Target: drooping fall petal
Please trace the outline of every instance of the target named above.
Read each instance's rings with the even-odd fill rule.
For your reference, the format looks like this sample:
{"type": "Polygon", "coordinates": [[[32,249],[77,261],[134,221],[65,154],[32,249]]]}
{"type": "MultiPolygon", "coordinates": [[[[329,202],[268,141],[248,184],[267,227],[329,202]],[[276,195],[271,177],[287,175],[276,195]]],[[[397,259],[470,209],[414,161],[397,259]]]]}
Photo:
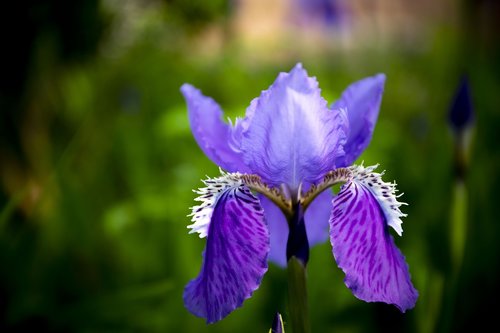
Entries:
{"type": "Polygon", "coordinates": [[[393,238],[389,232],[389,225],[396,229],[401,228],[401,223],[399,217],[403,215],[399,209],[401,203],[396,200],[394,184],[385,183],[381,181],[380,174],[370,173],[375,168],[354,167],[356,175],[352,180],[344,185],[339,193],[333,200],[333,209],[330,221],[330,239],[333,249],[333,253],[338,265],[346,274],[345,283],[357,298],[369,302],[382,302],[393,304],[403,312],[413,307],[416,301],[418,294],[411,282],[408,266],[404,257],[396,246],[393,238]]]}
{"type": "Polygon", "coordinates": [[[201,270],[197,278],[188,283],[184,292],[184,302],[187,309],[197,316],[205,318],[208,324],[222,319],[235,309],[241,306],[244,300],[250,297],[259,286],[262,278],[267,269],[267,258],[269,250],[269,236],[262,209],[258,200],[247,187],[240,183],[236,177],[222,174],[224,176],[205,181],[207,188],[200,190],[202,204],[193,208],[193,219],[209,220],[200,222],[194,230],[207,235],[207,241],[203,256],[203,262],[201,270]]]}

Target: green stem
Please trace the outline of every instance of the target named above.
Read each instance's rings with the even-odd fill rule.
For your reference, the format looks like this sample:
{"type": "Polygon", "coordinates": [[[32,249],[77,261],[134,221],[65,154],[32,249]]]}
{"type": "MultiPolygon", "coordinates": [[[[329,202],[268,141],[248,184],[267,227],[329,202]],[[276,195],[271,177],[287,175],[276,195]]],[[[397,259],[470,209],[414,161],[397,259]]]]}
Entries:
{"type": "Polygon", "coordinates": [[[454,277],[458,275],[462,264],[466,241],[467,227],[467,189],[463,181],[464,180],[457,180],[454,185],[453,192],[450,233],[451,233],[451,248],[452,268],[454,277]]]}
{"type": "Polygon", "coordinates": [[[307,298],[306,277],[306,268],[302,261],[293,256],[288,261],[287,271],[288,277],[288,293],[289,321],[293,333],[310,333],[310,328],[308,308],[307,298]]]}

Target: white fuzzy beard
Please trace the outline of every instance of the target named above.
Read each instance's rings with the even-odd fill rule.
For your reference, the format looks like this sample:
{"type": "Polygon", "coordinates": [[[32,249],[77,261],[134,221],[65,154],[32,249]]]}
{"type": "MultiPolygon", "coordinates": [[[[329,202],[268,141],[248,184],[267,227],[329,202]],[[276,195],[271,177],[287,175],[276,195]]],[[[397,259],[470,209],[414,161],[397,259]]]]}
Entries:
{"type": "Polygon", "coordinates": [[[349,168],[352,173],[352,181],[358,183],[371,192],[376,199],[387,220],[387,224],[394,229],[399,236],[403,234],[401,217],[407,216],[407,214],[402,213],[399,207],[403,205],[407,205],[408,204],[397,200],[402,194],[396,195],[396,183],[384,182],[381,177],[384,175],[384,172],[378,173],[372,171],[378,167],[378,163],[377,165],[367,167],[354,165],[349,168]]]}
{"type": "Polygon", "coordinates": [[[241,174],[237,173],[226,173],[220,169],[221,176],[207,179],[202,181],[206,186],[192,191],[199,195],[194,201],[200,201],[202,204],[191,207],[192,212],[187,216],[191,218],[192,224],[187,227],[192,230],[188,233],[199,233],[199,237],[203,238],[207,236],[213,210],[220,196],[228,189],[238,187],[242,185],[241,174]]]}

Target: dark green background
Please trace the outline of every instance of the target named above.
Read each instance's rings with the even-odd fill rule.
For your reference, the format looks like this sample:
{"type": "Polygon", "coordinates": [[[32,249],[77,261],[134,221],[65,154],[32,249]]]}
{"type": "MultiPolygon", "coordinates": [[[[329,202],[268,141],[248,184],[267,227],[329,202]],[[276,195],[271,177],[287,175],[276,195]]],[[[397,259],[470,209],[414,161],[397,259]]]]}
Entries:
{"type": "Polygon", "coordinates": [[[218,101],[229,116],[242,116],[250,101],[271,84],[279,71],[288,71],[300,60],[311,76],[317,76],[325,98],[332,103],[349,83],[379,72],[387,73],[387,81],[378,123],[371,144],[361,158],[367,164],[380,163],[387,180],[396,179],[407,205],[403,236],[395,239],[406,257],[420,297],[415,308],[402,315],[392,306],[365,303],[354,298],[342,282],[343,274],[335,265],[328,242],[312,249],[308,270],[311,320],[314,332],[434,332],[467,331],[480,323],[498,326],[500,223],[498,216],[498,199],[500,155],[498,148],[500,61],[498,3],[491,1],[448,1],[460,19],[428,25],[418,45],[392,43],[387,46],[304,50],[283,50],[283,60],[249,57],[234,39],[229,21],[236,5],[221,1],[126,1],[143,8],[152,5],[155,10],[138,12],[147,28],[132,39],[133,28],[124,23],[122,36],[116,36],[118,13],[97,0],[6,2],[1,10],[0,135],[0,332],[266,332],[276,311],[286,312],[286,272],[271,264],[259,290],[244,305],[221,322],[209,326],[186,311],[181,300],[184,285],[198,273],[204,241],[187,233],[189,207],[194,205],[192,189],[200,186],[201,177],[218,175],[218,168],[201,153],[190,132],[185,105],[179,90],[182,83],[190,82],[218,101]],[[469,76],[476,115],[464,201],[454,204],[454,142],[446,116],[461,74],[469,76]],[[216,55],[207,56],[194,47],[205,28],[216,25],[225,30],[224,44],[216,55]],[[456,246],[464,249],[463,261],[450,249],[460,231],[467,237],[456,246]],[[467,220],[464,228],[453,213],[467,220]]]}

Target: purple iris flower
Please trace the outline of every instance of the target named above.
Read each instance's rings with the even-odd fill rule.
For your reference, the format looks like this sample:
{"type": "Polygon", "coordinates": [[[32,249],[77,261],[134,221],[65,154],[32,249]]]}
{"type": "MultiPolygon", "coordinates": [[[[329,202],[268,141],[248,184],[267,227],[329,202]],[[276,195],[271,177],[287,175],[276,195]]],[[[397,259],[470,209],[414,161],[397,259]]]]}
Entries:
{"type": "Polygon", "coordinates": [[[306,265],[310,246],[325,241],[329,236],[336,262],[346,275],[345,283],[357,298],[369,302],[382,302],[393,304],[403,312],[413,307],[418,295],[411,282],[407,264],[389,232],[391,226],[399,236],[402,232],[400,217],[405,216],[398,208],[404,204],[397,200],[395,184],[382,181],[382,174],[374,172],[375,166],[368,167],[352,165],[369,143],[377,119],[386,76],[381,74],[358,81],[347,88],[338,100],[330,108],[321,96],[317,80],[309,76],[300,63],[289,73],[280,73],[274,83],[249,105],[244,118],[228,124],[222,121],[222,111],[217,103],[192,86],[184,83],[181,90],[187,102],[190,122],[194,137],[205,154],[222,169],[219,177],[204,180],[205,187],[196,191],[200,205],[192,207],[192,223],[188,228],[207,238],[200,275],[187,285],[184,292],[184,302],[189,311],[211,323],[218,321],[240,306],[259,286],[268,266],[268,259],[284,267],[292,255],[306,265]],[[329,187],[338,183],[344,184],[335,196],[329,187]]]}
{"type": "Polygon", "coordinates": [[[322,24],[325,26],[334,26],[339,24],[346,20],[348,13],[346,6],[342,1],[334,0],[293,0],[297,8],[295,12],[301,22],[302,23],[308,25],[316,23],[322,24]]]}

